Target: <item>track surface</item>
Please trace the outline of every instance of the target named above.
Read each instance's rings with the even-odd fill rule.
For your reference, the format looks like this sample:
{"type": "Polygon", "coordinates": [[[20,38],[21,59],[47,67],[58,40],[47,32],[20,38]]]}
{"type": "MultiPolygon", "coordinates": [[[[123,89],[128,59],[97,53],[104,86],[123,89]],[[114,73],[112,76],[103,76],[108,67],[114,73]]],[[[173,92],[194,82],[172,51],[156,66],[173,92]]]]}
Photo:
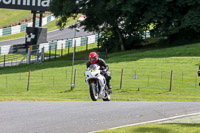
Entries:
{"type": "Polygon", "coordinates": [[[57,133],[83,133],[105,129],[124,125],[166,118],[174,116],[193,113],[200,112],[200,103],[196,102],[92,102],[88,101],[84,102],[71,102],[65,101],[61,102],[53,101],[14,101],[12,102],[0,102],[0,131],[4,133],[42,133],[46,132],[57,133]]]}
{"type": "MultiPolygon", "coordinates": [[[[48,32],[47,37],[47,41],[58,40],[73,38],[74,36],[74,29],[65,28],[65,29],[61,31],[59,30],[54,31],[50,32],[48,32]]],[[[5,41],[0,41],[0,46],[10,45],[23,44],[25,43],[25,38],[18,38],[20,39],[16,39],[5,41]]],[[[76,32],[76,37],[85,36],[90,35],[95,33],[89,32],[84,31],[81,27],[80,29],[80,32],[76,32]]]]}

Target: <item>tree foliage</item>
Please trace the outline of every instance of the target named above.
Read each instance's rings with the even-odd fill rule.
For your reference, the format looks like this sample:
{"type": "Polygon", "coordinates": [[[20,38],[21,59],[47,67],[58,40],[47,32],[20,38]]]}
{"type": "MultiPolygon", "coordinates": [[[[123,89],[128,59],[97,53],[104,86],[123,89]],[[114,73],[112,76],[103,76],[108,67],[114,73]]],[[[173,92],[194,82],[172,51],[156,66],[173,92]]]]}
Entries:
{"type": "Polygon", "coordinates": [[[81,22],[81,25],[85,27],[86,30],[91,31],[102,32],[103,30],[103,35],[101,39],[101,44],[103,48],[107,48],[109,50],[122,50],[134,48],[136,44],[142,41],[141,37],[144,33],[145,30],[150,30],[153,35],[160,36],[167,36],[171,42],[172,41],[183,39],[191,40],[194,39],[199,38],[200,28],[200,0],[135,0],[52,0],[51,5],[51,10],[55,16],[60,18],[58,25],[62,27],[65,26],[68,17],[75,16],[79,13],[85,14],[87,17],[85,21],[81,22]]]}

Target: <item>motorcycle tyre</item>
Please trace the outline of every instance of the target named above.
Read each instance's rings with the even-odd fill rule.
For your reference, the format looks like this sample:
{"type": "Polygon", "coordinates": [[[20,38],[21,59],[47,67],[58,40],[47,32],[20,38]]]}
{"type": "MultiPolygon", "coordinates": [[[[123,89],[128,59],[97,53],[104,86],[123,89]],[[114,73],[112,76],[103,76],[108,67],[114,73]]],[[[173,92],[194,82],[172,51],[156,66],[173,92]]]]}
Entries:
{"type": "Polygon", "coordinates": [[[97,101],[98,97],[98,94],[95,90],[96,90],[95,87],[96,87],[95,83],[91,82],[93,83],[90,83],[90,96],[93,101],[97,101]],[[97,95],[95,97],[94,91],[97,93],[97,95]]]}

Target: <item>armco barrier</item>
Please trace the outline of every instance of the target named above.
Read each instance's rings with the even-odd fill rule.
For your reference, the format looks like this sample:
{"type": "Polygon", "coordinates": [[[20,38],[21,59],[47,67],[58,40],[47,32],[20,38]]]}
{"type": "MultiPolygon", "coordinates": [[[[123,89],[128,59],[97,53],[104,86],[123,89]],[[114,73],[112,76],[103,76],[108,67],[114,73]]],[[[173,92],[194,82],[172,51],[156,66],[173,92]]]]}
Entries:
{"type": "Polygon", "coordinates": [[[72,43],[72,41],[74,40],[69,39],[71,40],[66,40],[65,43],[65,48],[71,48],[72,46],[73,41],[72,43]]]}
{"type": "Polygon", "coordinates": [[[88,44],[87,43],[88,37],[81,37],[81,46],[84,45],[88,44]]]}
{"type": "Polygon", "coordinates": [[[9,28],[3,28],[3,36],[6,35],[10,35],[11,33],[11,27],[7,27],[9,28]]]}
{"type": "Polygon", "coordinates": [[[24,24],[20,26],[20,32],[25,32],[26,31],[26,27],[28,27],[28,24],[24,24]]]}
{"type": "MultiPolygon", "coordinates": [[[[13,34],[24,32],[26,31],[26,27],[30,27],[32,26],[32,22],[29,22],[31,23],[19,25],[11,27],[0,29],[0,37],[3,36],[13,34]]],[[[43,20],[42,25],[45,25],[52,21],[56,19],[53,15],[49,15],[51,16],[48,16],[42,19],[43,20]]],[[[36,27],[39,27],[39,20],[37,20],[36,23],[36,27]]]]}
{"type": "Polygon", "coordinates": [[[0,36],[4,35],[1,33],[3,33],[3,29],[0,29],[0,36]]]}
{"type": "Polygon", "coordinates": [[[20,27],[21,29],[20,25],[12,27],[11,28],[11,34],[15,34],[20,32],[20,27]]]}
{"type": "MultiPolygon", "coordinates": [[[[68,48],[74,47],[74,43],[75,41],[73,40],[76,40],[76,46],[79,47],[77,46],[82,46],[88,44],[96,43],[98,39],[98,37],[101,37],[101,34],[94,34],[96,35],[91,35],[84,37],[79,37],[74,39],[60,40],[47,43],[43,43],[39,45],[39,49],[41,52],[41,50],[44,46],[44,50],[45,52],[50,50],[50,46],[51,48],[51,50],[59,49],[68,48]]],[[[6,55],[13,52],[13,48],[10,44],[10,46],[2,46],[0,50],[0,55],[6,55]]],[[[150,37],[149,34],[146,34],[146,38],[149,37],[150,37]]]]}
{"type": "MultiPolygon", "coordinates": [[[[70,47],[70,48],[73,47],[74,47],[74,39],[70,39],[68,40],[62,40],[46,43],[44,43],[40,44],[39,48],[39,52],[40,50],[41,52],[43,47],[45,52],[50,50],[51,47],[51,50],[57,50],[70,47]]],[[[90,35],[90,36],[75,38],[76,42],[76,47],[81,46],[88,44],[91,44],[96,42],[95,39],[96,35],[90,35]],[[86,39],[83,39],[84,38],[86,39]],[[91,41],[88,41],[89,40],[91,41]]]]}

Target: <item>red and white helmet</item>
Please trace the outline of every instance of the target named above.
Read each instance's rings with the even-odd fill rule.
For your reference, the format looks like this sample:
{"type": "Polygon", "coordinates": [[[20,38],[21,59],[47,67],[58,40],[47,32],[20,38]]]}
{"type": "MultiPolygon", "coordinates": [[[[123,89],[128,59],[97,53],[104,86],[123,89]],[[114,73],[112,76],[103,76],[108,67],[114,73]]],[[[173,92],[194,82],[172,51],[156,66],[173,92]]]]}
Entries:
{"type": "Polygon", "coordinates": [[[95,64],[98,60],[98,54],[95,52],[91,52],[89,55],[89,57],[90,63],[95,64]]]}

